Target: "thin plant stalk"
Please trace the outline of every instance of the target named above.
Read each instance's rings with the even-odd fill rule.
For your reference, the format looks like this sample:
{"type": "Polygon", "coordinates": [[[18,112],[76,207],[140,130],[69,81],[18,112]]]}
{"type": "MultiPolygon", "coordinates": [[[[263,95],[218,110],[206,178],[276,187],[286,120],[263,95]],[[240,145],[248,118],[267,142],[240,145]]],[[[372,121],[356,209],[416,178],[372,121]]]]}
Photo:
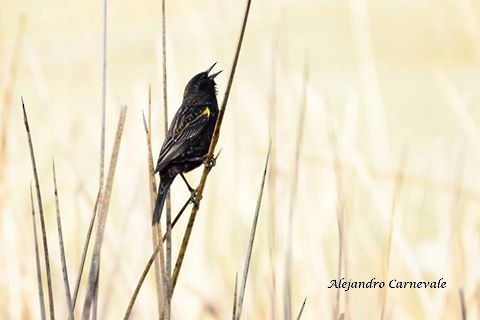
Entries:
{"type": "Polygon", "coordinates": [[[100,266],[97,272],[96,281],[96,282],[94,290],[95,290],[94,293],[92,311],[92,320],[97,320],[98,307],[98,303],[99,287],[98,285],[100,280],[100,266]]]}
{"type": "Polygon", "coordinates": [[[61,261],[63,278],[64,282],[65,294],[67,302],[67,306],[69,311],[69,320],[73,320],[74,318],[73,310],[72,305],[72,301],[69,282],[67,266],[66,262],[64,245],[62,229],[59,201],[58,190],[57,185],[55,165],[55,161],[52,159],[53,180],[54,184],[54,191],[56,211],[57,226],[58,232],[61,261]]]}
{"type": "Polygon", "coordinates": [[[96,218],[99,203],[101,194],[101,190],[99,188],[96,198],[92,214],[87,232],[86,239],[84,243],[79,269],[75,285],[73,297],[72,302],[72,309],[74,312],[75,308],[77,299],[81,280],[83,273],[85,263],[89,245],[93,228],[96,218]]]}
{"type": "MultiPolygon", "coordinates": [[[[157,281],[157,303],[159,315],[163,317],[165,306],[165,301],[169,293],[168,287],[166,285],[168,280],[165,265],[163,250],[159,250],[161,253],[159,259],[155,259],[157,254],[153,255],[156,264],[158,263],[159,272],[161,283],[157,281]]],[[[151,144],[151,132],[145,121],[145,117],[143,117],[144,123],[144,128],[146,133],[148,157],[149,178],[151,209],[151,213],[153,214],[155,203],[157,196],[156,190],[157,190],[154,173],[153,164],[153,160],[151,144]]],[[[159,242],[162,237],[161,225],[159,223],[154,225],[153,230],[153,247],[156,248],[154,251],[158,253],[157,249],[161,248],[163,241],[159,242]]],[[[137,284],[138,290],[136,288],[131,300],[124,319],[128,319],[130,313],[140,288],[137,284]]],[[[139,285],[143,284],[143,280],[141,278],[138,283],[139,285]]]]}
{"type": "Polygon", "coordinates": [[[300,309],[298,314],[296,318],[296,320],[300,320],[303,313],[307,298],[305,296],[305,298],[300,309]]]}
{"type": "Polygon", "coordinates": [[[21,16],[18,23],[18,30],[16,35],[12,53],[12,59],[9,65],[9,73],[3,94],[2,100],[3,104],[2,110],[0,118],[1,120],[0,143],[0,184],[3,182],[5,165],[8,150],[7,146],[8,142],[7,135],[8,131],[10,114],[12,106],[11,102],[15,84],[19,62],[21,55],[23,35],[25,29],[26,21],[25,17],[21,16]]]}
{"type": "MultiPolygon", "coordinates": [[[[142,113],[144,128],[146,135],[147,144],[148,152],[148,157],[147,161],[148,165],[149,192],[150,198],[150,212],[153,212],[155,204],[156,198],[156,185],[155,178],[153,172],[153,160],[151,148],[151,107],[152,103],[151,94],[151,86],[149,86],[148,99],[148,126],[146,122],[144,114],[142,113]]],[[[158,313],[162,315],[163,310],[162,303],[162,277],[160,269],[160,259],[156,258],[154,266],[155,270],[155,279],[157,299],[157,305],[158,313]]],[[[156,248],[158,241],[158,234],[156,228],[152,228],[152,248],[156,248]]]]}
{"type": "Polygon", "coordinates": [[[137,204],[139,197],[143,190],[138,182],[137,187],[131,186],[132,194],[128,205],[125,206],[122,227],[116,232],[120,234],[125,235],[113,243],[111,238],[106,238],[107,242],[105,244],[108,248],[112,247],[112,256],[107,262],[113,267],[109,271],[102,289],[103,294],[100,295],[97,289],[97,293],[102,299],[102,307],[100,308],[101,312],[100,319],[108,319],[113,295],[120,290],[121,292],[127,287],[130,282],[130,279],[125,271],[125,265],[122,264],[124,249],[126,245],[131,239],[127,235],[133,216],[131,214],[137,204]],[[123,285],[122,289],[119,288],[123,285]]]}
{"type": "Polygon", "coordinates": [[[297,133],[295,149],[294,167],[292,187],[290,196],[288,232],[287,239],[287,249],[285,270],[284,295],[284,315],[285,319],[292,319],[291,302],[291,264],[292,266],[291,257],[291,252],[292,250],[291,245],[293,236],[292,232],[294,208],[297,196],[299,168],[300,162],[301,149],[303,138],[304,125],[307,103],[308,64],[306,61],[304,68],[303,81],[303,88],[302,99],[300,109],[300,114],[298,120],[297,133]]]}
{"type": "Polygon", "coordinates": [[[253,247],[256,231],[263,193],[266,177],[268,167],[271,148],[271,144],[270,143],[265,163],[261,184],[256,206],[254,217],[252,224],[249,242],[248,245],[245,260],[243,273],[237,305],[237,310],[235,318],[236,320],[240,320],[243,304],[243,303],[248,275],[253,247]]]}
{"type": "MultiPolygon", "coordinates": [[[[172,260],[171,216],[171,194],[168,190],[166,201],[166,233],[167,237],[166,246],[166,262],[165,269],[167,276],[164,280],[168,281],[164,284],[166,286],[168,294],[165,298],[165,302],[166,304],[164,308],[165,316],[165,320],[169,320],[171,309],[170,304],[171,298],[170,291],[172,260]]],[[[166,0],[162,0],[162,49],[163,71],[163,94],[164,126],[165,136],[167,135],[168,129],[168,109],[167,86],[167,68],[166,45],[166,0]]]]}
{"type": "Polygon", "coordinates": [[[103,187],[104,179],[105,145],[105,134],[106,112],[106,80],[107,58],[107,0],[103,0],[103,26],[102,53],[102,99],[101,130],[100,156],[99,177],[99,185],[103,187]]]}
{"type": "Polygon", "coordinates": [[[49,306],[50,318],[51,320],[55,319],[54,305],[53,292],[50,263],[48,247],[48,243],[45,223],[43,207],[42,201],[39,181],[34,151],[32,139],[27,115],[24,102],[22,96],[22,106],[24,119],[24,123],[27,134],[30,153],[32,163],[32,167],[34,178],[39,211],[40,215],[41,228],[42,234],[42,239],[44,250],[44,256],[46,269],[48,294],[49,306]]]}
{"type": "MultiPolygon", "coordinates": [[[[241,49],[249,13],[252,0],[247,0],[239,37],[232,66],[223,101],[219,113],[212,138],[207,156],[207,161],[211,161],[213,158],[215,148],[219,138],[220,131],[227,105],[228,100],[232,85],[241,49]]],[[[197,190],[198,197],[196,197],[182,242],[176,262],[172,277],[171,286],[171,292],[172,296],[184,258],[196,216],[198,212],[200,203],[203,193],[208,175],[211,169],[211,166],[205,166],[197,190]]]]}
{"type": "Polygon", "coordinates": [[[459,292],[460,303],[461,309],[461,319],[463,320],[467,320],[467,314],[465,300],[464,293],[463,289],[460,289],[459,292]]]}
{"type": "Polygon", "coordinates": [[[464,254],[465,250],[463,247],[463,239],[461,230],[463,230],[462,226],[464,219],[464,210],[461,203],[461,194],[462,186],[464,183],[465,159],[465,150],[463,146],[458,154],[454,180],[456,185],[452,201],[450,207],[450,233],[449,250],[453,258],[452,269],[458,283],[465,283],[465,259],[464,254]]]}
{"type": "Polygon", "coordinates": [[[273,259],[270,261],[272,273],[271,275],[272,281],[271,294],[270,292],[271,298],[270,296],[271,310],[271,320],[276,320],[276,310],[277,290],[277,277],[275,271],[275,267],[273,259]]]}
{"type": "MultiPolygon", "coordinates": [[[[328,133],[334,156],[333,161],[336,181],[337,197],[337,207],[336,209],[337,215],[338,245],[337,279],[340,279],[342,274],[342,267],[344,266],[344,262],[345,232],[345,202],[343,192],[343,182],[341,172],[340,159],[338,151],[337,139],[333,128],[333,124],[330,122],[328,129],[328,133]]],[[[336,291],[334,310],[334,317],[337,318],[340,312],[340,296],[341,290],[339,287],[336,291]]]]}
{"type": "MultiPolygon", "coordinates": [[[[391,209],[390,221],[388,233],[384,271],[384,279],[388,278],[390,262],[392,241],[392,235],[394,231],[394,225],[395,215],[397,207],[397,203],[400,193],[403,182],[403,179],[407,156],[407,152],[404,150],[400,163],[400,165],[397,176],[395,180],[394,187],[391,209]]],[[[385,287],[382,297],[382,304],[380,320],[384,320],[385,314],[388,296],[388,289],[389,288],[385,287]]]]}
{"type": "MultiPolygon", "coordinates": [[[[101,124],[100,153],[99,176],[99,188],[100,196],[103,192],[104,183],[105,151],[105,141],[106,119],[106,96],[107,74],[107,21],[108,13],[107,0],[103,0],[103,13],[102,20],[103,24],[102,37],[102,87],[101,124]]],[[[97,288],[93,288],[92,290],[94,302],[94,319],[96,316],[96,309],[98,296],[98,292],[97,288]]],[[[98,275],[96,281],[93,281],[92,284],[98,286],[98,275]]],[[[100,268],[100,264],[98,262],[98,268],[100,268]]],[[[99,270],[97,270],[97,274],[99,274],[99,270]]],[[[88,249],[88,242],[86,246],[88,249]]],[[[102,198],[100,197],[99,202],[102,198]]],[[[91,219],[94,220],[95,218],[91,219]]]]}
{"type": "Polygon", "coordinates": [[[277,28],[275,39],[272,46],[271,80],[271,92],[269,102],[269,130],[270,140],[272,145],[271,150],[270,168],[268,177],[269,189],[269,213],[270,220],[269,225],[270,255],[272,278],[271,297],[270,301],[271,305],[271,319],[276,320],[276,284],[276,271],[274,262],[276,258],[276,229],[277,225],[276,220],[276,202],[277,198],[276,189],[276,129],[277,121],[276,117],[277,109],[277,93],[276,80],[277,76],[276,67],[276,59],[278,52],[278,30],[277,28]]]}
{"type": "Polygon", "coordinates": [[[120,115],[111,158],[110,165],[104,192],[103,193],[100,198],[100,205],[98,215],[98,220],[96,236],[92,260],[90,268],[88,286],[82,314],[82,320],[88,320],[90,317],[90,312],[95,293],[95,288],[97,284],[97,276],[99,271],[101,250],[103,242],[105,228],[108,211],[115,172],[119,151],[126,115],[127,107],[123,105],[120,115]]]}
{"type": "Polygon", "coordinates": [[[33,229],[34,233],[35,253],[35,258],[37,274],[37,279],[39,296],[40,314],[42,320],[46,320],[45,309],[45,305],[43,288],[43,284],[41,267],[39,249],[38,243],[37,228],[35,217],[35,211],[33,197],[32,187],[30,185],[30,196],[32,212],[33,229]]]}
{"type": "Polygon", "coordinates": [[[238,291],[238,271],[235,276],[235,281],[234,292],[233,301],[232,316],[232,320],[235,320],[236,315],[237,311],[237,305],[238,297],[237,299],[238,291]]]}
{"type": "MultiPolygon", "coordinates": [[[[347,209],[353,207],[351,204],[348,208],[344,202],[344,210],[342,222],[342,227],[343,231],[342,234],[343,266],[343,273],[346,279],[350,278],[349,269],[349,240],[348,236],[350,228],[349,224],[350,222],[349,213],[351,212],[347,209]]],[[[344,313],[346,314],[350,314],[350,294],[348,290],[345,294],[344,313]]]]}

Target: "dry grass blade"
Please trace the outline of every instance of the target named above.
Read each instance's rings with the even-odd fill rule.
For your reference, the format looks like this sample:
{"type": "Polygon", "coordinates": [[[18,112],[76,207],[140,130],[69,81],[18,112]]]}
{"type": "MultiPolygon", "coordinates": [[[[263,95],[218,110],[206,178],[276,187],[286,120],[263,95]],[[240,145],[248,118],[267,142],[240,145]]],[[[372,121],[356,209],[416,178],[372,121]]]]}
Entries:
{"type": "MultiPolygon", "coordinates": [[[[152,99],[151,84],[149,84],[148,97],[148,126],[144,124],[147,129],[150,128],[151,128],[151,113],[152,99]]],[[[148,134],[148,138],[149,136],[151,140],[151,133],[149,130],[148,134]]],[[[145,121],[143,111],[142,110],[142,115],[145,123],[145,121]]]]}
{"type": "MultiPolygon", "coordinates": [[[[219,138],[220,131],[228,100],[234,77],[242,45],[251,4],[251,0],[247,0],[246,6],[242,22],[241,29],[236,49],[235,54],[224,97],[214,131],[207,156],[207,160],[213,159],[214,151],[219,138]]],[[[178,255],[172,277],[171,286],[171,292],[172,296],[176,284],[186,251],[196,216],[198,212],[200,203],[207,178],[210,171],[211,167],[205,165],[197,191],[198,197],[196,197],[182,242],[178,255]]]]}
{"type": "MultiPolygon", "coordinates": [[[[337,217],[337,226],[339,243],[338,246],[337,279],[340,279],[342,274],[343,259],[345,243],[345,207],[343,191],[343,184],[340,165],[340,159],[338,150],[337,139],[331,120],[328,126],[328,134],[332,150],[333,150],[334,157],[333,161],[336,181],[337,195],[337,203],[336,207],[337,217]]],[[[338,288],[336,292],[334,308],[334,314],[336,318],[339,315],[340,305],[340,294],[343,289],[338,288]]]]}
{"type": "MultiPolygon", "coordinates": [[[[166,277],[165,263],[162,249],[162,252],[159,259],[156,259],[156,253],[152,256],[155,260],[155,271],[157,295],[157,305],[159,314],[162,315],[164,308],[163,300],[168,296],[168,288],[164,285],[167,281],[166,277]]],[[[153,213],[157,196],[156,189],[156,185],[154,173],[153,160],[151,144],[151,132],[147,126],[144,115],[143,118],[144,127],[146,134],[148,154],[149,185],[151,206],[150,212],[153,213]]],[[[162,234],[160,224],[155,224],[152,229],[152,240],[153,248],[159,247],[159,239],[162,239],[162,234]]],[[[133,296],[130,303],[132,307],[136,299],[137,289],[133,296]]],[[[141,280],[138,284],[141,286],[144,280],[141,280]]],[[[149,122],[151,118],[149,114],[149,122]]],[[[149,266],[146,272],[148,273],[149,266]]],[[[149,112],[150,114],[150,106],[149,108],[149,112]]]]}
{"type": "Polygon", "coordinates": [[[119,151],[126,115],[127,107],[123,106],[121,110],[116,133],[109,169],[104,191],[100,198],[100,205],[98,215],[98,222],[95,243],[91,265],[89,273],[89,278],[86,296],[83,309],[82,319],[86,320],[90,318],[91,305],[94,297],[96,284],[97,284],[97,277],[99,269],[101,251],[110,199],[119,151]]]}
{"type": "Polygon", "coordinates": [[[300,309],[296,319],[299,320],[300,320],[303,313],[307,298],[306,296],[305,298],[300,309]]]}
{"type": "MultiPolygon", "coordinates": [[[[464,220],[465,210],[462,206],[460,193],[465,179],[464,175],[466,163],[464,147],[462,147],[457,157],[454,181],[456,185],[449,211],[450,211],[449,224],[449,249],[452,259],[452,268],[458,283],[463,283],[466,281],[465,276],[465,250],[462,229],[462,225],[464,220]]],[[[463,288],[460,288],[459,295],[460,293],[460,299],[462,311],[462,317],[464,313],[466,318],[466,310],[464,298],[464,293],[463,288]]]]}
{"type": "Polygon", "coordinates": [[[97,211],[101,194],[101,190],[99,188],[97,195],[94,206],[87,233],[85,242],[83,248],[81,260],[74,291],[72,303],[72,309],[74,312],[75,308],[77,299],[81,280],[83,272],[89,245],[94,224],[96,219],[97,211]]]}
{"type": "Polygon", "coordinates": [[[284,315],[285,319],[292,319],[291,302],[291,254],[292,232],[294,208],[297,196],[299,170],[301,150],[302,143],[307,102],[307,93],[308,73],[309,69],[307,61],[304,66],[303,83],[303,90],[297,129],[297,134],[295,147],[294,170],[293,174],[292,187],[290,195],[288,232],[287,245],[287,251],[285,265],[284,299],[284,315]]]}
{"type": "Polygon", "coordinates": [[[98,298],[99,286],[98,286],[100,278],[99,280],[100,271],[99,273],[100,267],[99,270],[97,272],[95,288],[93,301],[92,314],[92,320],[97,320],[98,306],[98,298]]]}
{"type": "MultiPolygon", "coordinates": [[[[289,260],[287,257],[286,262],[284,285],[283,296],[284,303],[283,307],[284,309],[284,319],[286,320],[290,320],[292,319],[291,308],[291,269],[289,262],[288,264],[289,260]]],[[[290,253],[287,254],[290,255],[290,253]]]]}
{"type": "MultiPolygon", "coordinates": [[[[166,238],[167,236],[166,245],[166,260],[165,271],[167,275],[165,284],[168,294],[165,298],[165,320],[170,320],[170,302],[170,286],[172,262],[172,247],[171,230],[172,226],[171,219],[171,193],[168,191],[166,201],[166,238]]],[[[163,80],[163,84],[164,126],[165,136],[167,135],[168,129],[168,121],[167,76],[166,44],[166,0],[162,0],[162,40],[163,80]]]]}
{"type": "Polygon", "coordinates": [[[477,284],[477,287],[475,291],[477,292],[475,294],[476,298],[475,298],[476,300],[477,310],[477,314],[480,314],[480,284],[477,284]]]}
{"type": "Polygon", "coordinates": [[[459,289],[459,294],[461,310],[461,318],[462,320],[466,320],[467,318],[467,314],[465,300],[464,293],[463,289],[459,289]]]}
{"type": "Polygon", "coordinates": [[[277,121],[276,119],[277,109],[276,70],[276,66],[275,62],[278,49],[277,41],[275,41],[272,50],[271,81],[271,93],[269,99],[269,111],[268,115],[269,123],[269,134],[272,145],[269,175],[268,178],[269,185],[270,215],[270,240],[272,248],[275,249],[276,243],[276,236],[275,231],[276,221],[275,217],[276,207],[276,130],[277,121]]]}
{"type": "MultiPolygon", "coordinates": [[[[148,128],[151,128],[151,88],[149,85],[148,100],[148,126],[143,112],[142,113],[143,122],[146,135],[148,153],[148,157],[147,161],[148,165],[149,192],[150,198],[150,212],[153,212],[157,195],[156,192],[156,183],[154,174],[153,159],[151,145],[151,130],[148,128]]],[[[155,279],[157,298],[157,305],[158,313],[161,314],[163,309],[162,304],[162,274],[160,268],[160,260],[155,258],[155,279]]],[[[159,239],[158,235],[157,228],[152,228],[152,248],[156,248],[159,239]]]]}
{"type": "MultiPolygon", "coordinates": [[[[133,293],[126,311],[124,317],[125,320],[129,319],[132,310],[139,292],[149,271],[151,266],[156,259],[157,254],[160,252],[160,265],[159,267],[163,284],[167,281],[166,277],[167,277],[165,269],[165,260],[163,254],[163,240],[161,243],[156,239],[164,239],[161,235],[162,234],[160,224],[160,223],[154,225],[154,246],[155,248],[150,258],[145,267],[133,293]]],[[[151,211],[153,214],[157,194],[156,193],[156,187],[153,169],[153,161],[151,149],[151,140],[149,131],[144,117],[143,116],[144,124],[144,128],[147,136],[148,156],[149,175],[150,187],[151,211]]],[[[164,305],[168,295],[167,286],[162,285],[163,292],[157,292],[159,304],[159,312],[161,320],[164,316],[164,305]],[[163,301],[160,299],[163,298],[163,301]]]]}
{"type": "Polygon", "coordinates": [[[235,319],[237,309],[237,305],[238,297],[237,299],[238,289],[238,273],[237,271],[235,278],[234,294],[233,301],[232,316],[232,320],[236,320],[235,319]]]}
{"type": "Polygon", "coordinates": [[[35,182],[35,186],[40,216],[41,227],[42,235],[42,240],[44,249],[45,267],[46,265],[47,283],[49,303],[50,319],[55,319],[54,306],[53,293],[50,264],[48,247],[48,243],[45,222],[39,181],[35,158],[33,145],[27,114],[25,108],[24,102],[22,96],[22,105],[24,120],[25,127],[27,134],[34,177],[35,182]]]}
{"type": "MultiPolygon", "coordinates": [[[[102,198],[103,189],[104,183],[105,149],[105,138],[106,116],[106,85],[107,81],[106,77],[107,61],[107,0],[103,0],[103,14],[102,18],[103,24],[102,36],[103,34],[102,43],[102,99],[101,128],[101,134],[100,153],[99,176],[99,191],[100,195],[99,202],[102,198]]],[[[96,287],[93,289],[94,309],[93,319],[96,320],[97,308],[98,291],[96,287]]],[[[98,278],[99,270],[97,270],[97,274],[96,281],[93,281],[94,285],[98,286],[98,278]]],[[[88,248],[89,236],[87,242],[85,248],[88,248]]],[[[95,219],[95,217],[92,217],[92,226],[95,219]]],[[[98,269],[100,268],[100,264],[98,264],[98,269]]],[[[87,295],[88,298],[88,292],[87,295]]]]}
{"type": "Polygon", "coordinates": [[[276,277],[274,261],[271,259],[270,263],[271,265],[272,275],[271,273],[272,279],[272,285],[270,293],[271,314],[270,320],[276,320],[277,308],[277,302],[276,304],[277,296],[277,277],[276,277]]]}
{"type": "Polygon", "coordinates": [[[39,295],[40,315],[42,320],[46,320],[45,311],[45,307],[43,287],[42,273],[41,270],[40,257],[38,243],[37,229],[35,217],[35,213],[32,188],[30,185],[30,196],[32,212],[33,229],[35,248],[35,257],[37,276],[38,287],[39,295]]]}
{"type": "Polygon", "coordinates": [[[54,186],[54,191],[56,211],[57,226],[59,239],[59,243],[61,259],[62,271],[64,283],[65,293],[67,302],[67,306],[69,311],[69,320],[73,320],[74,318],[72,305],[72,301],[69,282],[68,275],[64,246],[62,229],[60,212],[56,174],[55,163],[52,159],[53,178],[54,186]]]}
{"type": "Polygon", "coordinates": [[[166,133],[168,129],[168,113],[167,82],[167,75],[166,52],[166,1],[162,0],[162,64],[163,88],[164,120],[164,128],[166,133]]]}
{"type": "Polygon", "coordinates": [[[106,112],[106,79],[107,57],[107,0],[103,0],[103,28],[102,51],[102,105],[101,128],[101,133],[100,156],[99,179],[99,185],[103,187],[104,179],[105,145],[105,134],[106,112]]]}
{"type": "MultiPolygon", "coordinates": [[[[407,155],[406,149],[404,151],[400,163],[400,165],[397,176],[395,180],[392,202],[390,220],[389,228],[388,233],[384,271],[384,278],[387,279],[389,271],[393,230],[397,203],[403,182],[404,172],[406,163],[407,155]]],[[[388,288],[383,289],[382,300],[381,319],[383,320],[385,316],[386,307],[388,295],[388,288]]]]}
{"type": "Polygon", "coordinates": [[[245,261],[243,274],[237,306],[236,320],[239,320],[241,315],[247,280],[253,246],[256,230],[261,204],[265,182],[268,167],[271,148],[271,142],[269,146],[264,169],[259,193],[256,206],[254,218],[252,225],[248,247],[246,256],[245,261]]]}
{"type": "Polygon", "coordinates": [[[7,135],[11,108],[12,108],[11,100],[17,73],[19,57],[21,57],[21,47],[26,21],[22,15],[19,19],[19,25],[18,32],[16,36],[12,54],[12,61],[10,62],[9,75],[8,79],[3,92],[3,104],[1,112],[0,151],[0,184],[2,183],[4,175],[4,170],[6,167],[5,163],[7,158],[7,142],[8,144],[7,135]]]}
{"type": "Polygon", "coordinates": [[[276,152],[277,110],[277,92],[276,83],[277,79],[276,64],[276,59],[278,55],[278,27],[275,33],[275,40],[272,46],[271,80],[271,93],[269,99],[269,130],[270,140],[272,144],[271,151],[270,168],[268,177],[269,205],[269,214],[270,220],[268,224],[269,226],[269,244],[270,248],[269,253],[270,254],[272,283],[271,290],[270,299],[271,319],[275,320],[276,318],[276,271],[274,262],[276,258],[277,245],[276,244],[277,240],[276,227],[277,229],[276,209],[277,192],[276,194],[277,179],[276,152]]]}

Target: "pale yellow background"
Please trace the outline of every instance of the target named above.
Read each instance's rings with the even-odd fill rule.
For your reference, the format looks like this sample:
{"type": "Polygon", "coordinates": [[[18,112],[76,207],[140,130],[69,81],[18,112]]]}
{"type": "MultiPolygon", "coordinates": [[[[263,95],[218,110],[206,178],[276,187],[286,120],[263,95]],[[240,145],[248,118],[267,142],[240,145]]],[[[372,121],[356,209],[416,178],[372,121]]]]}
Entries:
{"type": "MultiPolygon", "coordinates": [[[[480,258],[479,173],[480,129],[478,123],[480,96],[480,4],[473,0],[378,0],[254,1],[219,145],[223,152],[209,180],[173,301],[173,319],[225,319],[230,317],[235,273],[241,272],[269,137],[269,108],[271,101],[273,68],[276,76],[276,132],[273,137],[276,196],[272,202],[272,185],[267,183],[247,286],[243,319],[283,318],[283,293],[288,216],[294,172],[294,154],[302,92],[302,67],[309,60],[308,99],[299,167],[298,196],[294,201],[292,255],[292,309],[295,316],[307,296],[303,319],[331,319],[335,311],[337,291],[326,287],[337,276],[338,244],[337,216],[339,204],[334,166],[335,153],[327,132],[331,125],[337,138],[341,187],[340,197],[345,208],[344,232],[346,277],[355,280],[383,279],[388,235],[392,235],[389,277],[407,281],[447,279],[447,290],[390,290],[386,305],[385,319],[460,319],[459,288],[464,290],[469,319],[480,319],[480,258]],[[393,231],[389,227],[395,178],[403,156],[406,160],[404,181],[394,210],[393,231]],[[276,229],[277,245],[271,256],[271,230],[276,229]],[[275,315],[271,308],[273,276],[275,280],[275,315]]],[[[71,287],[76,279],[81,251],[98,184],[101,100],[102,8],[100,1],[0,1],[0,128],[7,145],[2,157],[0,183],[0,319],[39,319],[39,313],[29,193],[33,178],[19,99],[23,95],[29,114],[44,202],[52,265],[57,318],[67,317],[56,230],[51,161],[55,157],[71,287]],[[23,36],[17,37],[22,15],[25,23],[23,36]],[[16,38],[21,39],[18,56],[13,55],[16,38]]],[[[107,157],[108,161],[121,103],[129,106],[110,206],[103,253],[100,293],[100,319],[119,319],[123,315],[136,282],[152,250],[151,244],[145,138],[141,112],[146,110],[149,83],[153,93],[153,149],[155,159],[163,138],[161,82],[161,2],[121,0],[108,2],[107,71],[107,157]]],[[[218,78],[219,100],[223,95],[244,6],[243,1],[167,1],[168,98],[170,117],[180,104],[184,85],[196,73],[218,61],[217,68],[226,70],[218,78]]],[[[340,293],[340,308],[348,319],[379,319],[384,291],[361,289],[340,293]]],[[[138,297],[134,319],[156,319],[154,277],[149,277],[138,297]]],[[[174,208],[178,209],[189,195],[180,181],[173,185],[174,208]]],[[[178,249],[186,218],[175,230],[174,245],[178,249]]],[[[83,303],[85,286],[81,287],[78,313],[83,303]]],[[[188,177],[196,182],[199,176],[197,171],[188,177]]]]}

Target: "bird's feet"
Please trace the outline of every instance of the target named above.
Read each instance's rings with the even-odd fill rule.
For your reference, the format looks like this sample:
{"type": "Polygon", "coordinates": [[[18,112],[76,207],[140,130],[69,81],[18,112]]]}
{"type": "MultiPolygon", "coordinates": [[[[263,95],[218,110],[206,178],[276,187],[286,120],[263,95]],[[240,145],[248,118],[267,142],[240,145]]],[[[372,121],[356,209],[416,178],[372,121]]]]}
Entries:
{"type": "Polygon", "coordinates": [[[216,164],[216,162],[222,150],[223,149],[220,149],[216,156],[209,159],[208,156],[208,155],[204,157],[203,163],[208,169],[212,169],[216,164]]]}
{"type": "Polygon", "coordinates": [[[212,169],[216,164],[216,160],[217,159],[213,158],[208,159],[206,156],[203,162],[203,163],[208,169],[212,169]]]}

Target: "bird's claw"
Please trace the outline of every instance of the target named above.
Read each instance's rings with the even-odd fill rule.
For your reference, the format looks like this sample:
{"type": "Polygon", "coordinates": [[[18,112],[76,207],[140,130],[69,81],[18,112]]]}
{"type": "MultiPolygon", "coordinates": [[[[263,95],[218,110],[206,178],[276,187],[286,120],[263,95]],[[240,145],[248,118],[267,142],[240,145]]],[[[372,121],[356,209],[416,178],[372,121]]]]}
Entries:
{"type": "Polygon", "coordinates": [[[205,158],[205,160],[203,162],[205,166],[209,169],[212,169],[216,164],[216,158],[215,157],[208,159],[209,158],[205,158]]]}
{"type": "Polygon", "coordinates": [[[213,168],[216,164],[216,162],[222,150],[221,148],[215,157],[210,158],[210,159],[206,156],[203,162],[205,166],[209,169],[213,168]]]}

